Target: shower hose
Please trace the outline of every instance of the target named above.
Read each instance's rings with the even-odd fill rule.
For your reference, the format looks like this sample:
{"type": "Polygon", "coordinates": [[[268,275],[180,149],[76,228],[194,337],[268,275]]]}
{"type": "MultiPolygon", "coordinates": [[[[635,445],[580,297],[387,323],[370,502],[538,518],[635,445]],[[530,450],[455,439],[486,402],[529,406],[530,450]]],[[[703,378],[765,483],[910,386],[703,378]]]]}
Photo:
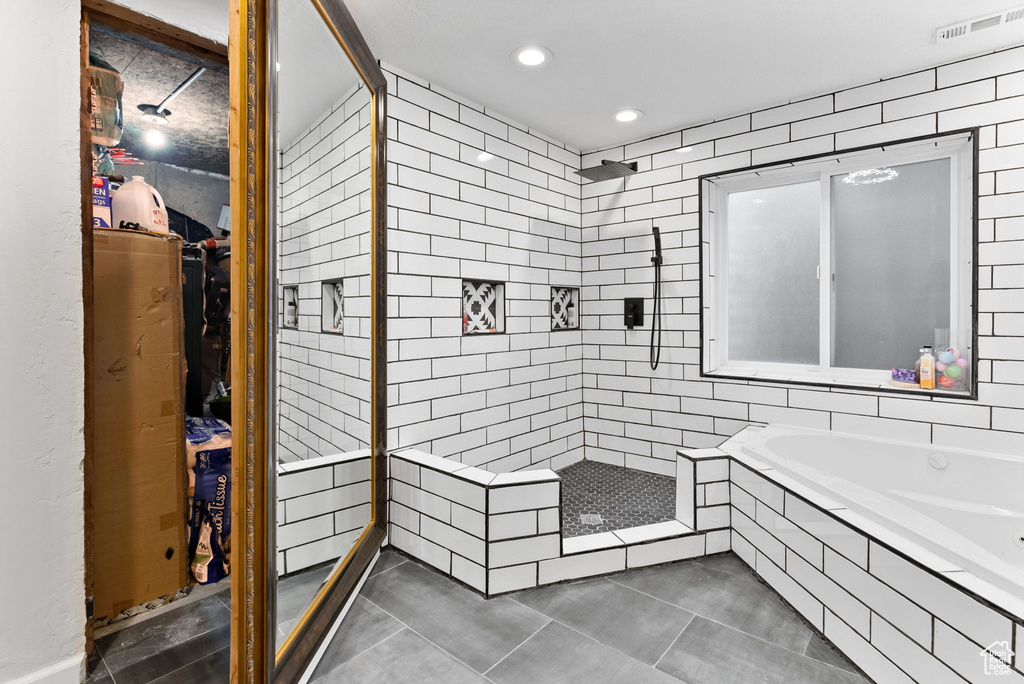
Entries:
{"type": "Polygon", "coordinates": [[[657,228],[655,228],[656,243],[656,254],[650,259],[654,266],[654,288],[650,353],[650,365],[652,370],[656,369],[660,363],[662,330],[660,301],[661,297],[661,265],[662,261],[660,239],[657,228]]]}

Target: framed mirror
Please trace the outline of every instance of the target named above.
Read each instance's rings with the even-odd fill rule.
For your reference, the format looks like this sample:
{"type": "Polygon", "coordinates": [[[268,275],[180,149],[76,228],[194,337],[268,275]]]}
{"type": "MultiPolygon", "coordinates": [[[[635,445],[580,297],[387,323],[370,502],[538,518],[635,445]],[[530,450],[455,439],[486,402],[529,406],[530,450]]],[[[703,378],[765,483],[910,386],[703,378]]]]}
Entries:
{"type": "Polygon", "coordinates": [[[244,231],[234,266],[240,284],[233,311],[237,344],[245,344],[244,363],[233,369],[236,413],[244,453],[236,459],[238,546],[244,550],[239,578],[232,586],[232,599],[241,606],[233,634],[233,670],[247,673],[255,664],[255,681],[294,682],[301,678],[381,546],[386,530],[386,390],[385,79],[341,0],[253,0],[237,7],[235,46],[247,68],[234,76],[233,88],[245,98],[235,115],[232,136],[243,171],[233,191],[232,209],[244,231]]]}

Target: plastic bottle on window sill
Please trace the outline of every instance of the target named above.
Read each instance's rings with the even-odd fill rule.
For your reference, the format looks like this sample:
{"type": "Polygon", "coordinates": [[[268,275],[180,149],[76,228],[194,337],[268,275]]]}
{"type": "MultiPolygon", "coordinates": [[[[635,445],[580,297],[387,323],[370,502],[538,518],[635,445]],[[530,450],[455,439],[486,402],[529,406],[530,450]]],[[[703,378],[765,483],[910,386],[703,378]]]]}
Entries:
{"type": "Polygon", "coordinates": [[[921,356],[917,363],[918,375],[919,382],[922,389],[935,389],[935,358],[932,354],[932,350],[930,346],[925,346],[920,350],[921,356]]]}

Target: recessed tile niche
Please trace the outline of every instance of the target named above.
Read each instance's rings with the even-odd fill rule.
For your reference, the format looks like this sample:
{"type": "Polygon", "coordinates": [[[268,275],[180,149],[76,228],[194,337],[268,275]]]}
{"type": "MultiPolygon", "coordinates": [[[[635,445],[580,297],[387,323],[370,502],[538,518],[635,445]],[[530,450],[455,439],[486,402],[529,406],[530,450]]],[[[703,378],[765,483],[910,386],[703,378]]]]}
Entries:
{"type": "Polygon", "coordinates": [[[579,329],[579,289],[568,287],[551,287],[551,330],[579,329]]]}
{"type": "Polygon", "coordinates": [[[505,326],[504,283],[464,280],[462,289],[463,299],[463,335],[504,333],[505,326]]]}
{"type": "Polygon", "coordinates": [[[289,328],[298,328],[298,286],[283,286],[283,292],[282,323],[282,327],[289,328]]]}
{"type": "Polygon", "coordinates": [[[342,280],[326,281],[322,283],[322,305],[321,309],[322,325],[322,331],[335,334],[344,334],[344,285],[342,280]]]}

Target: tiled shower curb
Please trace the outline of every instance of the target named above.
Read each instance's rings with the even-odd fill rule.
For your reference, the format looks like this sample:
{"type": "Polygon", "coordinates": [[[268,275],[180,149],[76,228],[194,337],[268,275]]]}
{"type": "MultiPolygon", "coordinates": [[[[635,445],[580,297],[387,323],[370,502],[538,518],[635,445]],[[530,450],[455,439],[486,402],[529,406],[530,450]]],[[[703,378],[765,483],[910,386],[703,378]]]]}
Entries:
{"type": "Polygon", "coordinates": [[[549,469],[497,474],[412,449],[391,453],[389,474],[390,496],[390,544],[489,597],[518,590],[723,552],[730,548],[728,526],[697,531],[676,520],[641,527],[563,539],[561,533],[560,478],[549,469]]]}

